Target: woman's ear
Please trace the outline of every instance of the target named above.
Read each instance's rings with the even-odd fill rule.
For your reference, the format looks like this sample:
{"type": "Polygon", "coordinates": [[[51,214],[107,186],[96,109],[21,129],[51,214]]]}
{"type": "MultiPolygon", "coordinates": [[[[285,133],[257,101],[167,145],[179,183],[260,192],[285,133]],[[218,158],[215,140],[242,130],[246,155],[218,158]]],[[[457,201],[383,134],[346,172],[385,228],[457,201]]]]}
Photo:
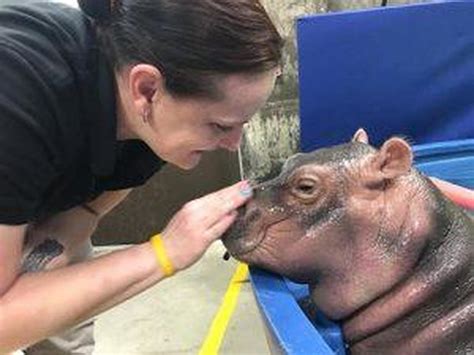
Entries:
{"type": "Polygon", "coordinates": [[[133,102],[138,112],[142,112],[147,109],[151,109],[151,107],[146,108],[153,102],[157,100],[160,94],[162,94],[164,86],[164,78],[159,69],[154,66],[146,64],[137,64],[130,69],[129,74],[129,86],[133,102]]]}
{"type": "Polygon", "coordinates": [[[377,154],[374,161],[375,165],[374,168],[380,172],[385,179],[392,179],[407,173],[411,169],[413,161],[413,156],[412,151],[408,143],[403,140],[404,139],[394,137],[384,143],[382,147],[377,154]]]}

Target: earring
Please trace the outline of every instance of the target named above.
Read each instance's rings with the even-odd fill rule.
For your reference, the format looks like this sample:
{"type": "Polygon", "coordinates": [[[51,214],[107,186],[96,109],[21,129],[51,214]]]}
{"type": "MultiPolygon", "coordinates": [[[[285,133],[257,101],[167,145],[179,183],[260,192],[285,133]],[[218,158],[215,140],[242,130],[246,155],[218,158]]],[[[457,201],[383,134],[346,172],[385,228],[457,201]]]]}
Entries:
{"type": "Polygon", "coordinates": [[[149,121],[151,113],[151,111],[149,107],[145,107],[143,110],[141,117],[142,116],[143,123],[147,124],[149,121]]]}

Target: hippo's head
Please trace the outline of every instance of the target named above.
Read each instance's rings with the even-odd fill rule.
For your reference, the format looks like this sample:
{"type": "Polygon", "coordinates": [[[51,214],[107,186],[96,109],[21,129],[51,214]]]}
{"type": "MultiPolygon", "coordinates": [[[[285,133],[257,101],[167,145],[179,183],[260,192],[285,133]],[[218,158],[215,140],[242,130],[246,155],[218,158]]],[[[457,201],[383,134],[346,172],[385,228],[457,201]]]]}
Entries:
{"type": "Polygon", "coordinates": [[[391,138],[378,150],[370,146],[365,131],[359,129],[350,143],[317,150],[306,154],[298,154],[288,159],[277,177],[256,186],[253,199],[242,210],[237,220],[223,238],[223,243],[234,258],[286,276],[295,281],[312,285],[313,295],[328,314],[336,318],[342,317],[395,283],[402,273],[406,273],[414,261],[412,256],[419,250],[421,243],[414,236],[419,228],[424,228],[423,221],[414,226],[407,218],[409,203],[415,192],[412,185],[408,188],[404,181],[412,179],[412,154],[410,146],[400,138],[391,138]]]}

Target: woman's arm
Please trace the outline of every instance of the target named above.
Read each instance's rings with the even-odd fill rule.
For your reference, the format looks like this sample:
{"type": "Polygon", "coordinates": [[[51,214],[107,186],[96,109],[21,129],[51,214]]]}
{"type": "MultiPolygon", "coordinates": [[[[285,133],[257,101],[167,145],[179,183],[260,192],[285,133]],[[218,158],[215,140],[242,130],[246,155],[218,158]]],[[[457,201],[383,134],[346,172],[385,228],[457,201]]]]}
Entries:
{"type": "Polygon", "coordinates": [[[444,180],[438,179],[439,178],[430,177],[431,181],[450,199],[455,203],[465,208],[474,210],[474,190],[468,189],[458,185],[453,184],[444,180]]]}
{"type": "Polygon", "coordinates": [[[98,197],[89,203],[85,204],[86,209],[89,208],[97,214],[99,218],[100,218],[107,214],[128,196],[132,189],[125,190],[109,191],[103,193],[98,197]]]}
{"type": "Polygon", "coordinates": [[[90,239],[96,228],[100,219],[109,212],[116,206],[128,195],[131,190],[122,190],[120,191],[112,191],[104,193],[86,205],[76,207],[64,212],[59,213],[38,224],[33,224],[28,227],[26,234],[27,241],[23,248],[23,255],[22,270],[27,272],[52,269],[65,266],[71,263],[84,260],[86,255],[90,252],[90,239]]]}
{"type": "Polygon", "coordinates": [[[97,314],[101,311],[109,308],[159,281],[163,276],[155,261],[153,253],[147,242],[121,251],[114,252],[93,260],[52,270],[21,274],[0,299],[0,353],[6,353],[26,346],[57,333],[97,314]]]}
{"type": "MultiPolygon", "coordinates": [[[[16,255],[16,259],[10,256],[7,268],[15,271],[0,273],[0,288],[6,291],[0,295],[0,354],[24,347],[61,331],[93,316],[137,294],[155,284],[164,277],[150,243],[144,243],[85,262],[49,270],[19,274],[18,268],[20,255],[14,252],[22,242],[21,234],[12,245],[11,238],[16,234],[26,233],[26,228],[15,230],[7,226],[0,226],[0,248],[2,255],[16,255]],[[12,277],[11,272],[17,273],[12,277]]],[[[235,209],[244,203],[249,197],[249,193],[241,193],[241,189],[248,190],[248,184],[240,183],[186,204],[172,219],[162,233],[164,248],[177,271],[187,268],[199,259],[212,242],[219,238],[235,219],[236,214],[235,209]]]]}
{"type": "MultiPolygon", "coordinates": [[[[0,225],[0,299],[8,290],[14,282],[20,270],[21,264],[22,248],[27,225],[13,226],[0,225]]],[[[0,312],[0,325],[1,323],[1,310],[0,312]]]]}

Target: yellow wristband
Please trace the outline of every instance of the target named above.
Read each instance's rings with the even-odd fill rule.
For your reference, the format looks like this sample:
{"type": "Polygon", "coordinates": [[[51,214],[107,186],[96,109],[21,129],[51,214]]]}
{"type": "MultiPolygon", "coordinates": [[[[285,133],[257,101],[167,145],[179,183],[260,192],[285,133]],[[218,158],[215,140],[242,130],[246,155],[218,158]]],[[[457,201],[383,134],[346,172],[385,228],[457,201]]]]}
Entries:
{"type": "Polygon", "coordinates": [[[150,240],[151,244],[156,256],[156,258],[166,277],[172,276],[176,272],[168,256],[164,247],[162,239],[160,234],[155,234],[150,240]]]}

